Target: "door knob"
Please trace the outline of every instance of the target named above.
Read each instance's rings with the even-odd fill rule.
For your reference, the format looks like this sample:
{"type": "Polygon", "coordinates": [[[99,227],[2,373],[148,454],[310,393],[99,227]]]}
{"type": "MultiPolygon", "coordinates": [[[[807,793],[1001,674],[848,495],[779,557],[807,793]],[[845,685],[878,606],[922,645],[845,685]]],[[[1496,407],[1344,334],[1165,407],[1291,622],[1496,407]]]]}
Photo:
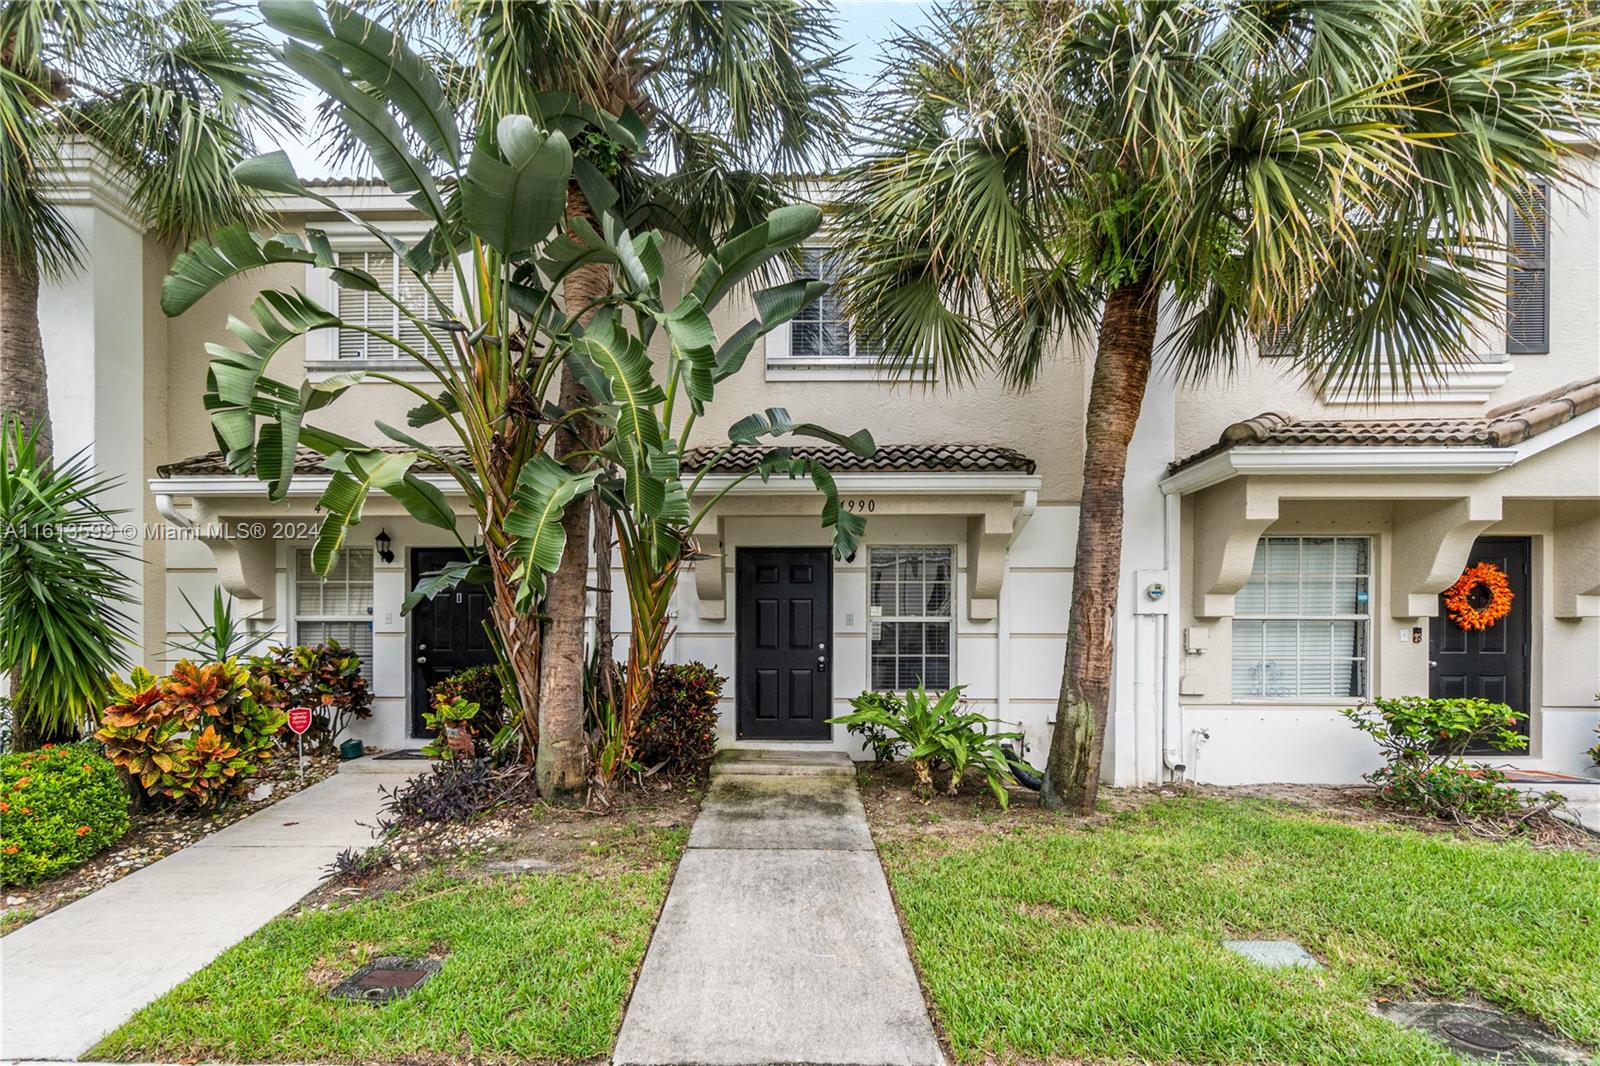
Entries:
{"type": "Polygon", "coordinates": [[[826,673],[827,666],[826,657],[821,655],[817,656],[817,669],[818,673],[826,673]]]}
{"type": "Polygon", "coordinates": [[[424,655],[417,656],[415,661],[420,664],[425,664],[427,661],[427,657],[424,655]]]}

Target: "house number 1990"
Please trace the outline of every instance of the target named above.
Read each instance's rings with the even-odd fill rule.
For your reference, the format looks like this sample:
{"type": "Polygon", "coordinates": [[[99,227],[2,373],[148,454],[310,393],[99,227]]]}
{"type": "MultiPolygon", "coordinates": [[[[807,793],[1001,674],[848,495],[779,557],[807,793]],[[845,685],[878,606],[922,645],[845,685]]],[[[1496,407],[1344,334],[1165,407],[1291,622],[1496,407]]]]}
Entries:
{"type": "Polygon", "coordinates": [[[868,498],[845,498],[844,502],[845,510],[853,512],[868,513],[876,511],[876,500],[868,498]]]}

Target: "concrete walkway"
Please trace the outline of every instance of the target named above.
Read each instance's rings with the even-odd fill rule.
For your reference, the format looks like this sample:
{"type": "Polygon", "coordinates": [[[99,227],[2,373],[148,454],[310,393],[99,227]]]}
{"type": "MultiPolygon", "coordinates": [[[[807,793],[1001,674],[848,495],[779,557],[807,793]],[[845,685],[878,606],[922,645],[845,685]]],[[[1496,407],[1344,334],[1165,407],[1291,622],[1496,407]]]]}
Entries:
{"type": "Polygon", "coordinates": [[[426,766],[419,762],[362,760],[342,765],[339,773],[0,938],[0,977],[3,981],[3,1004],[0,1008],[0,1060],[75,1060],[142,1006],[165,993],[317,886],[326,865],[344,848],[371,845],[371,825],[382,802],[378,786],[392,787],[426,766]]]}
{"type": "Polygon", "coordinates": [[[620,1066],[687,1064],[753,1066],[760,1064],[851,1064],[855,1066],[939,1066],[941,1056],[856,790],[853,768],[841,753],[755,753],[736,750],[719,758],[705,803],[693,829],[626,1013],[612,1062],[620,1066]]]}

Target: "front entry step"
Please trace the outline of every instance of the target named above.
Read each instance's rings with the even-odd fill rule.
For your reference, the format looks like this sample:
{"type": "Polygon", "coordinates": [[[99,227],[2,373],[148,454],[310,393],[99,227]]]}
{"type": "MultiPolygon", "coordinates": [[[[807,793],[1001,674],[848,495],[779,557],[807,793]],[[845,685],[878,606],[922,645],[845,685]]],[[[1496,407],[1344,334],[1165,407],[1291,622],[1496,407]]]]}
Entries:
{"type": "Polygon", "coordinates": [[[718,754],[712,764],[711,773],[713,777],[725,775],[793,776],[853,776],[855,767],[846,753],[833,750],[749,749],[726,749],[718,754]]]}

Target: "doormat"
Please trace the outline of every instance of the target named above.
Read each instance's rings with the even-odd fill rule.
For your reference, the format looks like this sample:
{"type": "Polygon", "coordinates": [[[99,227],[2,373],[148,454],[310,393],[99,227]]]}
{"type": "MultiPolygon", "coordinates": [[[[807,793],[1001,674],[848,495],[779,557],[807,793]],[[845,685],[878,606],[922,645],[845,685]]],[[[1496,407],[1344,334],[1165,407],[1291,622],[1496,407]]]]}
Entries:
{"type": "Polygon", "coordinates": [[[429,760],[430,756],[423,753],[420,749],[410,748],[397,750],[372,757],[377,761],[406,760],[429,760]]]}
{"type": "Polygon", "coordinates": [[[438,959],[385,956],[374,959],[330,990],[329,996],[369,1003],[382,1003],[408,995],[420,987],[442,968],[442,962],[438,959]]]}
{"type": "Polygon", "coordinates": [[[1545,1029],[1527,1018],[1484,1005],[1430,1002],[1401,1002],[1384,1000],[1372,1006],[1375,1013],[1405,1027],[1419,1030],[1440,1041],[1463,1058],[1477,1062],[1559,1064],[1591,1062],[1591,1057],[1583,1048],[1545,1029]]]}

